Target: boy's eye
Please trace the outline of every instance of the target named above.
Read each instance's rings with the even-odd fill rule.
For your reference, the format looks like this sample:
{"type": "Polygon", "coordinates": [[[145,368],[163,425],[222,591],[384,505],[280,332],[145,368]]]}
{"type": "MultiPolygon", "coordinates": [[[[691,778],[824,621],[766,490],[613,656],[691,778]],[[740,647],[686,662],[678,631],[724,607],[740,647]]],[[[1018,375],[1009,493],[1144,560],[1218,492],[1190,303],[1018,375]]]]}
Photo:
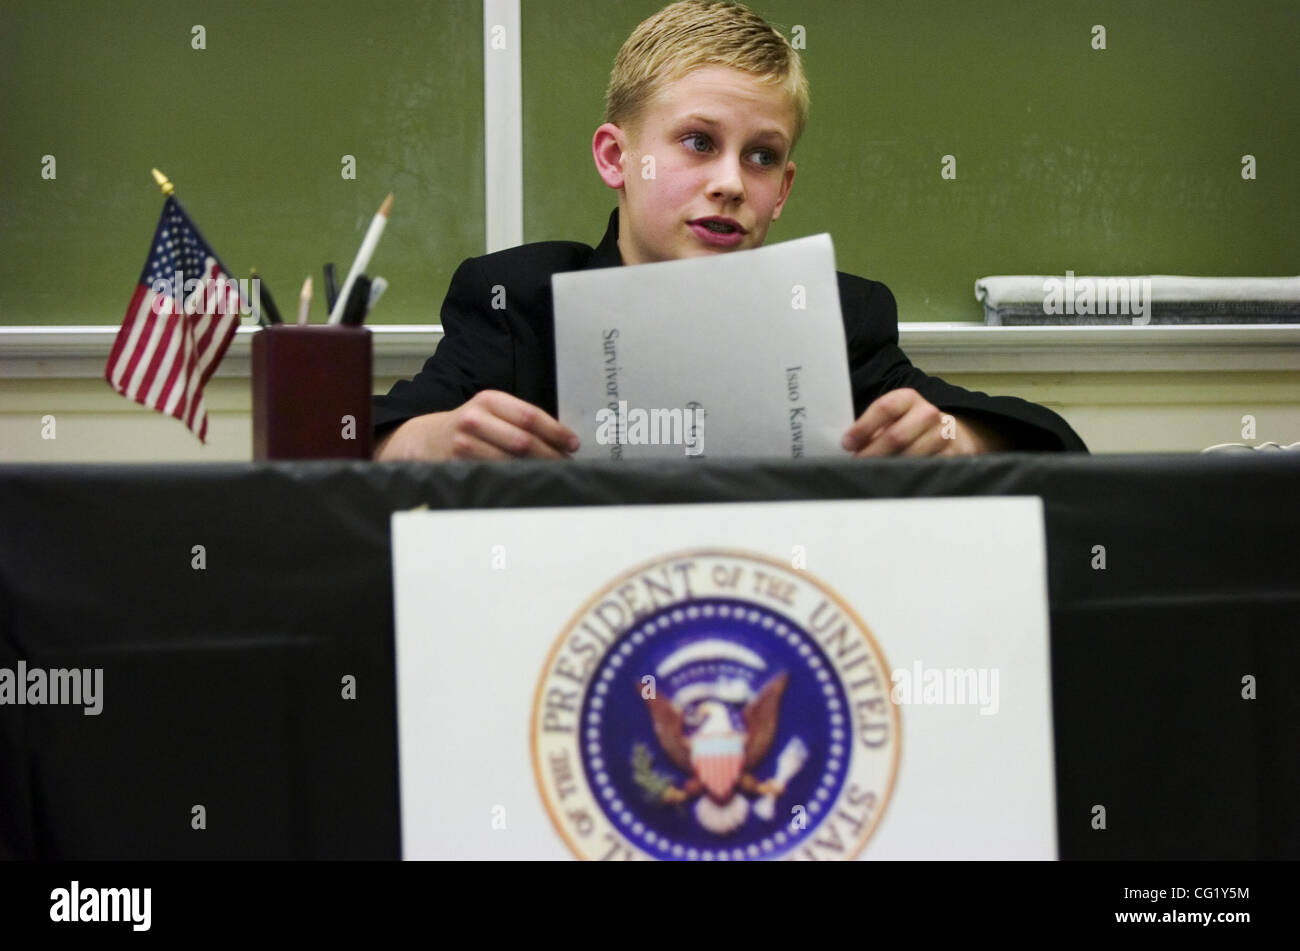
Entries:
{"type": "MultiPolygon", "coordinates": [[[[703,133],[691,133],[682,140],[687,147],[689,151],[696,152],[701,154],[710,150],[712,146],[711,138],[703,133]]],[[[755,163],[765,168],[779,164],[779,157],[773,150],[765,148],[754,149],[750,154],[754,157],[755,163]]]]}
{"type": "Polygon", "coordinates": [[[710,143],[709,137],[701,133],[693,133],[685,138],[683,142],[690,143],[696,141],[703,142],[704,146],[698,149],[692,148],[691,151],[705,151],[710,143]]]}

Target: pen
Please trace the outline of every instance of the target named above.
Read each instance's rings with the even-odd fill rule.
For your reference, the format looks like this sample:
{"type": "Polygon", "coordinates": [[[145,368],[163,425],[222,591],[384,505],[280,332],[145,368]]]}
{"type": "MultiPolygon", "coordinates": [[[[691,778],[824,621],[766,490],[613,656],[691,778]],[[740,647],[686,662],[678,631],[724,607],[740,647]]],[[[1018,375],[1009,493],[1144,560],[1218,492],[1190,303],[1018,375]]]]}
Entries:
{"type": "Polygon", "coordinates": [[[337,278],[334,264],[331,262],[324,265],[325,290],[327,307],[328,311],[333,312],[338,294],[337,278]]]}
{"type": "Polygon", "coordinates": [[[388,282],[381,276],[376,276],[372,281],[368,300],[366,310],[367,315],[373,309],[388,287],[388,282]]]}
{"type": "Polygon", "coordinates": [[[298,318],[298,325],[301,326],[308,324],[309,318],[310,306],[312,295],[312,279],[309,274],[305,280],[300,293],[300,300],[298,318]]]}
{"type": "Polygon", "coordinates": [[[269,290],[260,279],[256,269],[250,269],[250,276],[257,281],[256,307],[260,317],[264,308],[266,317],[272,325],[281,324],[282,319],[269,290]]]}
{"type": "Polygon", "coordinates": [[[356,326],[361,324],[365,318],[371,283],[369,278],[363,274],[354,281],[346,303],[342,309],[340,323],[344,325],[356,326]]]}
{"type": "Polygon", "coordinates": [[[350,269],[330,314],[329,323],[334,324],[340,323],[351,292],[358,277],[362,275],[366,269],[381,237],[394,201],[394,197],[391,192],[385,199],[372,221],[363,240],[362,244],[350,269]]]}

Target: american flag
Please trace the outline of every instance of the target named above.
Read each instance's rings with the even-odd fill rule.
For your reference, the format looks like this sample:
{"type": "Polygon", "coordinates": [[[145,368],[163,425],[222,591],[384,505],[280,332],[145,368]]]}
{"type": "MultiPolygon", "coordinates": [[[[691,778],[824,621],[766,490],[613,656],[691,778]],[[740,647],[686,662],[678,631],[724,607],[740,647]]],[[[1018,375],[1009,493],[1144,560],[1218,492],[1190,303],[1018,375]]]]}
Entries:
{"type": "Polygon", "coordinates": [[[167,196],[146,263],[107,362],[105,374],[110,385],[121,395],[180,420],[205,443],[208,421],[202,392],[233,338],[240,319],[239,288],[176,199],[171,195],[167,196]]]}

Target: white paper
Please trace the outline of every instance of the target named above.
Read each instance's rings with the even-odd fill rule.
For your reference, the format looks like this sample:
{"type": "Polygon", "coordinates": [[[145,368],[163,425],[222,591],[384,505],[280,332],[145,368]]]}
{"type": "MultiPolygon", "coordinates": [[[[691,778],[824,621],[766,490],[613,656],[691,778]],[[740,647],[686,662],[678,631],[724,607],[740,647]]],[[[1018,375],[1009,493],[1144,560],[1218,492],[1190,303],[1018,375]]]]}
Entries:
{"type": "Polygon", "coordinates": [[[553,278],[559,420],[575,430],[583,443],[578,458],[642,459],[693,456],[711,458],[844,456],[839,442],[854,419],[846,346],[830,235],[822,234],[753,250],[671,261],[556,274],[553,278]],[[604,409],[612,415],[602,434],[597,414],[604,409]]]}
{"type": "MultiPolygon", "coordinates": [[[[852,827],[823,813],[818,857],[837,857],[836,837],[846,853],[865,858],[1056,858],[1057,850],[1044,537],[1039,498],[837,501],[397,513],[392,521],[403,853],[406,858],[568,858],[584,847],[597,859],[604,853],[565,829],[546,743],[568,741],[567,733],[543,731],[547,684],[555,683],[576,619],[597,608],[618,579],[673,564],[682,578],[694,578],[693,600],[666,598],[663,610],[706,604],[710,582],[696,576],[708,565],[738,565],[742,600],[805,624],[809,607],[824,591],[862,620],[888,670],[970,676],[968,693],[889,697],[899,726],[875,753],[852,741],[845,769],[860,761],[881,772],[869,836],[856,846],[852,827]],[[801,589],[788,606],[772,591],[754,592],[761,572],[795,578],[801,589]],[[973,687],[981,673],[992,690],[982,698],[973,687]]],[[[683,789],[687,773],[671,770],[637,698],[633,698],[636,725],[658,769],[683,789]]],[[[788,706],[780,711],[779,729],[796,732],[821,719],[788,706]]],[[[623,750],[603,768],[627,781],[633,773],[623,750]]],[[[788,822],[802,804],[777,795],[773,814],[788,822]]],[[[753,775],[765,781],[779,768],[775,747],[753,775]]],[[[850,705],[869,688],[843,674],[850,705]]],[[[656,822],[672,809],[640,804],[656,822]]],[[[696,815],[687,809],[684,821],[697,836],[696,815]]],[[[745,794],[747,808],[755,811],[760,796],[745,794]]],[[[589,702],[595,688],[589,680],[581,689],[589,702]]]]}

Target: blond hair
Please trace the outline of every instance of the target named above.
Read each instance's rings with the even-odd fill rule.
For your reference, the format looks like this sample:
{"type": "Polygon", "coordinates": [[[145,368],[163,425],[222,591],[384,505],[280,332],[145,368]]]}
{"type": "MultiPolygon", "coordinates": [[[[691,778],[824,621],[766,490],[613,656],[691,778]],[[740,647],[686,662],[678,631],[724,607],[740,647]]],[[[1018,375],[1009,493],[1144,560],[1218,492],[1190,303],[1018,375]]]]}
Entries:
{"type": "Polygon", "coordinates": [[[635,129],[648,105],[667,86],[700,67],[719,66],[740,70],[785,92],[793,108],[795,119],[791,149],[801,136],[807,121],[810,98],[809,88],[799,55],[786,38],[744,5],[724,0],[679,0],[637,25],[617,54],[607,90],[604,122],[635,129]]]}

